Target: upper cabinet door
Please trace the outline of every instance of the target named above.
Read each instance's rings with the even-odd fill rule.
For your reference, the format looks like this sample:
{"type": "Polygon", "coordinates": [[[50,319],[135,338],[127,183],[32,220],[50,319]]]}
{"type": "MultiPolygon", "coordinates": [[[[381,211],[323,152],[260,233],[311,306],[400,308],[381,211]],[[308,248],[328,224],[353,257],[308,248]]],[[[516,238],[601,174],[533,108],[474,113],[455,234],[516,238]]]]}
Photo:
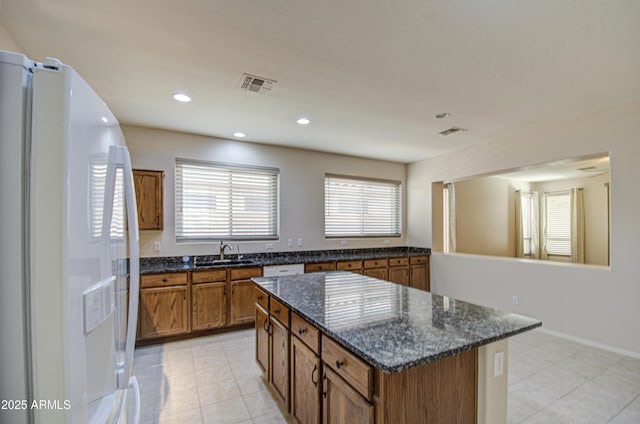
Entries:
{"type": "Polygon", "coordinates": [[[139,230],[163,230],[163,185],[164,171],[136,170],[134,169],[133,172],[138,212],[139,230]]]}

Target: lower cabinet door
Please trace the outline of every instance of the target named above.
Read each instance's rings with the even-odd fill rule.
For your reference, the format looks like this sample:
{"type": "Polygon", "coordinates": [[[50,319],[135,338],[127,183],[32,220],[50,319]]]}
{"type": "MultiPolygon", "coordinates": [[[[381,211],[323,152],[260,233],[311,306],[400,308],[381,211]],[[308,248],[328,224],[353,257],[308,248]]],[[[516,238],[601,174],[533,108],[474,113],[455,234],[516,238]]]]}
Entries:
{"type": "Polygon", "coordinates": [[[252,322],[254,318],[255,286],[251,280],[244,280],[242,281],[232,281],[231,284],[230,325],[248,323],[252,322]]]}
{"type": "Polygon", "coordinates": [[[321,394],[319,380],[321,375],[320,364],[320,358],[308,347],[300,340],[296,337],[291,337],[291,412],[294,422],[304,424],[320,424],[320,396],[321,394]]]}
{"type": "Polygon", "coordinates": [[[410,283],[411,287],[423,290],[429,291],[430,290],[427,271],[427,266],[423,264],[417,265],[411,265],[410,272],[410,283]]]}
{"type": "Polygon", "coordinates": [[[269,380],[275,391],[285,406],[288,412],[289,409],[289,332],[287,328],[281,324],[274,318],[270,318],[270,328],[269,326],[271,340],[270,347],[270,354],[271,360],[269,368],[269,380]]]}
{"type": "Polygon", "coordinates": [[[268,378],[269,348],[269,320],[268,313],[262,308],[256,304],[255,309],[256,348],[256,362],[267,379],[268,378]]]}
{"type": "Polygon", "coordinates": [[[323,424],[340,424],[344,423],[353,424],[374,424],[374,409],[372,405],[352,388],[340,377],[329,368],[325,366],[323,372],[323,391],[322,395],[323,409],[323,424]]]}
{"type": "Polygon", "coordinates": [[[201,330],[222,327],[226,325],[227,321],[227,309],[226,286],[226,282],[214,282],[212,283],[192,284],[192,330],[201,330]]]}
{"type": "Polygon", "coordinates": [[[183,285],[181,286],[175,286],[140,289],[139,314],[139,338],[141,339],[181,334],[188,332],[187,310],[187,287],[183,285]]]}

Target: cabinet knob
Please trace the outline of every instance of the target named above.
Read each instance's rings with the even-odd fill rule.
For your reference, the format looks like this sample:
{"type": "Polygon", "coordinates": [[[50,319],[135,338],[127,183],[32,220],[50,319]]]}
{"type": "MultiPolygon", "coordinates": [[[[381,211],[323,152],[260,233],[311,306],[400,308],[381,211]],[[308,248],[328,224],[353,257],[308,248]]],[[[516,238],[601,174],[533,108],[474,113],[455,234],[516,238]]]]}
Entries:
{"type": "Polygon", "coordinates": [[[262,300],[263,298],[262,294],[261,296],[260,294],[257,298],[258,300],[262,300]]]}
{"type": "Polygon", "coordinates": [[[299,328],[298,332],[300,336],[301,335],[302,335],[307,332],[307,329],[305,328],[299,328]]]}
{"type": "Polygon", "coordinates": [[[340,369],[344,366],[344,362],[341,360],[336,360],[336,366],[339,370],[340,369]]]}
{"type": "Polygon", "coordinates": [[[164,282],[168,282],[168,279],[167,278],[163,278],[162,281],[164,282]]]}
{"type": "Polygon", "coordinates": [[[276,315],[279,315],[280,311],[279,309],[275,309],[274,312],[276,315]]]}

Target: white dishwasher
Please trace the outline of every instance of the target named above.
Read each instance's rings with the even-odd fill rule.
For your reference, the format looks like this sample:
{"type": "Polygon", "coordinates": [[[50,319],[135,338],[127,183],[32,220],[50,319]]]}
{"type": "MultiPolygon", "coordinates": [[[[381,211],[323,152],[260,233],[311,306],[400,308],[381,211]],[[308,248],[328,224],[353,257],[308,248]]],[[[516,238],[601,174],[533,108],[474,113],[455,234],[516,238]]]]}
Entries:
{"type": "Polygon", "coordinates": [[[263,277],[274,277],[291,275],[304,274],[304,264],[288,264],[286,265],[267,266],[263,267],[263,277]]]}

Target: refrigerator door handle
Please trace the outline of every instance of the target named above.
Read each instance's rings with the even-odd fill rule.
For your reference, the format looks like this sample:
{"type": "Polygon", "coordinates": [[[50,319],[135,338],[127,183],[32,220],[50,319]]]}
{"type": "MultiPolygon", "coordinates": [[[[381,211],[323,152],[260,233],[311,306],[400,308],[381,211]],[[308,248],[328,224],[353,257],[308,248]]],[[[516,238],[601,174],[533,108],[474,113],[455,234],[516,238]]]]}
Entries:
{"type": "MultiPolygon", "coordinates": [[[[125,146],[110,146],[109,157],[109,165],[107,171],[107,178],[105,190],[105,208],[108,199],[113,202],[116,168],[122,167],[125,193],[125,202],[127,214],[127,222],[129,246],[129,299],[124,361],[117,371],[117,385],[119,389],[125,389],[129,387],[132,370],[138,312],[139,292],[139,243],[137,209],[131,162],[128,150],[125,146]]],[[[103,222],[103,235],[108,235],[110,220],[108,224],[103,222]]],[[[103,210],[111,218],[111,208],[103,210]]]]}

